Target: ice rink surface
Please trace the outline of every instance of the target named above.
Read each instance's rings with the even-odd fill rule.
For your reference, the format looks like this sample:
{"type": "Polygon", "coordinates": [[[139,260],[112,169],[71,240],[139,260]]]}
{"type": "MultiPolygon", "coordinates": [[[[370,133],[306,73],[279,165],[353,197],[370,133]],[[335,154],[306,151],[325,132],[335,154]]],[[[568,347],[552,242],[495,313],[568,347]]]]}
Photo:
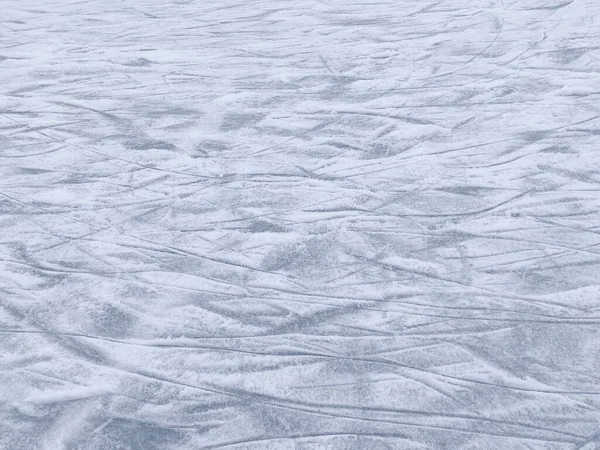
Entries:
{"type": "Polygon", "coordinates": [[[596,0],[355,1],[351,0],[79,1],[1,0],[0,25],[0,448],[10,450],[193,450],[197,449],[310,450],[456,449],[591,450],[600,447],[600,3],[596,0]]]}

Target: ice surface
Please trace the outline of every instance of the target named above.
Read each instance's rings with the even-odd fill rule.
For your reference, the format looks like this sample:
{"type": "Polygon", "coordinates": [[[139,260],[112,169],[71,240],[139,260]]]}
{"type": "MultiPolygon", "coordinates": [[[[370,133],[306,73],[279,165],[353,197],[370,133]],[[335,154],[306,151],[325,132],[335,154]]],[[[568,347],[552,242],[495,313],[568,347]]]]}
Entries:
{"type": "Polygon", "coordinates": [[[418,1],[414,0],[127,1],[1,0],[0,13],[0,448],[9,450],[354,449],[592,449],[600,447],[600,7],[597,0],[418,1]]]}

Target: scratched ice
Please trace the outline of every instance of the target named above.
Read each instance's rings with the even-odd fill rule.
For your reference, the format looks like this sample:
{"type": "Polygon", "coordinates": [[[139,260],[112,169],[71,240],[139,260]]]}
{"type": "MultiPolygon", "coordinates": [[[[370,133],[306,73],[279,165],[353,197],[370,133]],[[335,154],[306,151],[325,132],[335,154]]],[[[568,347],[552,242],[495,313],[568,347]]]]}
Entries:
{"type": "Polygon", "coordinates": [[[600,3],[596,0],[393,0],[147,1],[1,0],[0,5],[0,448],[9,450],[382,449],[594,449],[600,447],[600,3]]]}

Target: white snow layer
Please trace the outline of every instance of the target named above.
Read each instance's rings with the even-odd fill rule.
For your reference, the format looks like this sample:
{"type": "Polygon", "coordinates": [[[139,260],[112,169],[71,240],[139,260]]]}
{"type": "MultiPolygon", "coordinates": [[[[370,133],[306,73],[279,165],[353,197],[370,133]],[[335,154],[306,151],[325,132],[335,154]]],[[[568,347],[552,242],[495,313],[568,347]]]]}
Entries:
{"type": "Polygon", "coordinates": [[[0,448],[9,450],[354,449],[592,449],[600,446],[600,5],[597,0],[379,0],[147,1],[2,0],[0,10],[0,448]]]}

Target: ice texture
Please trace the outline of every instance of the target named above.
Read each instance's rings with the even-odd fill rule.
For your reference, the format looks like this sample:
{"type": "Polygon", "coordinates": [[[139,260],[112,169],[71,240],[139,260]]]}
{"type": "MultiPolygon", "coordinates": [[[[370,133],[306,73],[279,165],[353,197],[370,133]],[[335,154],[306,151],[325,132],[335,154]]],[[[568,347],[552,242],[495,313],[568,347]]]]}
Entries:
{"type": "Polygon", "coordinates": [[[589,450],[600,448],[600,3],[596,0],[274,0],[252,1],[232,0],[0,0],[0,448],[10,450],[194,450],[198,449],[307,450],[460,449],[589,450]]]}

